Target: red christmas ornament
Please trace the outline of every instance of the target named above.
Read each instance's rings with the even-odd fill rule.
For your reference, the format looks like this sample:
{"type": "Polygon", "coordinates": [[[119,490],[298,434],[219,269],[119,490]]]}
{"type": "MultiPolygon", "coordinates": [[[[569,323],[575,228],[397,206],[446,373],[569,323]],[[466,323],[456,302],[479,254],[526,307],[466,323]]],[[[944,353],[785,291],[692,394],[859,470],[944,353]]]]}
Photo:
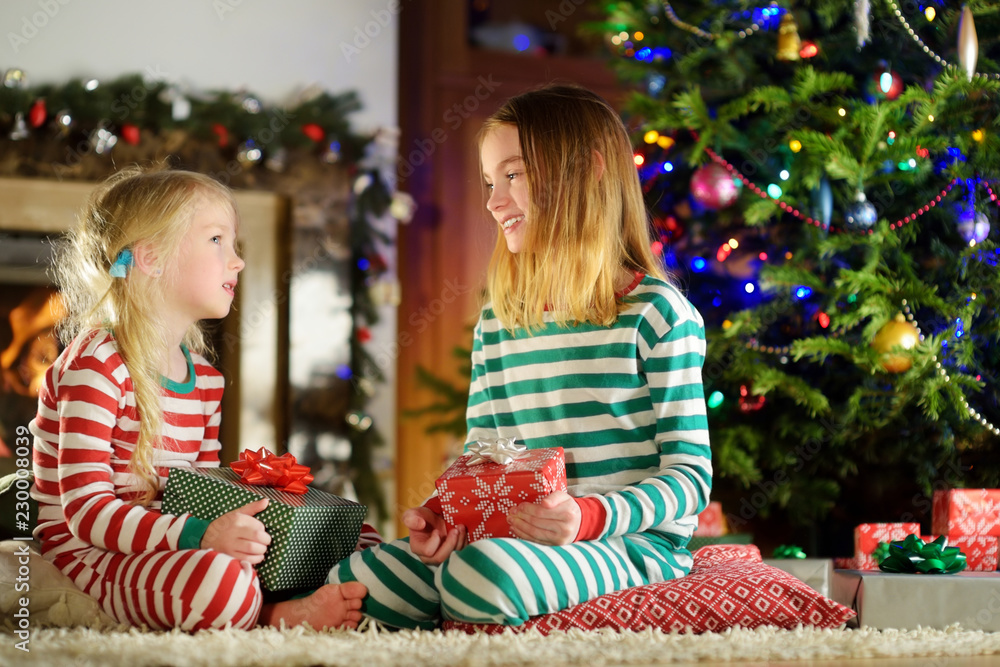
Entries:
{"type": "Polygon", "coordinates": [[[691,178],[691,196],[702,205],[711,209],[721,209],[733,204],[739,196],[741,185],[724,167],[714,162],[712,162],[697,169],[691,178]]]}
{"type": "Polygon", "coordinates": [[[903,91],[904,87],[903,82],[899,74],[884,67],[877,69],[873,77],[876,94],[880,97],[890,100],[895,100],[903,91]]]}
{"type": "Polygon", "coordinates": [[[229,141],[229,133],[226,127],[219,123],[215,123],[212,127],[212,131],[217,135],[219,147],[224,147],[228,145],[229,141]]]}
{"type": "Polygon", "coordinates": [[[121,131],[122,138],[129,144],[134,146],[139,144],[140,140],[140,130],[135,124],[123,124],[121,131]]]}
{"type": "Polygon", "coordinates": [[[800,57],[804,59],[815,57],[820,52],[818,47],[813,41],[803,41],[799,53],[800,57]]]}
{"type": "Polygon", "coordinates": [[[356,335],[358,339],[361,343],[365,343],[369,342],[372,338],[372,334],[369,328],[365,327],[358,327],[356,335]]]}
{"type": "Polygon", "coordinates": [[[751,395],[748,385],[740,385],[740,397],[738,402],[740,410],[744,412],[753,412],[761,409],[764,405],[766,401],[766,396],[755,396],[751,395]]]}
{"type": "Polygon", "coordinates": [[[40,98],[33,103],[28,115],[28,121],[31,127],[37,128],[43,125],[47,117],[47,110],[44,98],[40,98]]]}
{"type": "Polygon", "coordinates": [[[315,123],[309,123],[302,126],[302,132],[311,140],[318,143],[325,139],[325,132],[322,127],[315,123]]]}

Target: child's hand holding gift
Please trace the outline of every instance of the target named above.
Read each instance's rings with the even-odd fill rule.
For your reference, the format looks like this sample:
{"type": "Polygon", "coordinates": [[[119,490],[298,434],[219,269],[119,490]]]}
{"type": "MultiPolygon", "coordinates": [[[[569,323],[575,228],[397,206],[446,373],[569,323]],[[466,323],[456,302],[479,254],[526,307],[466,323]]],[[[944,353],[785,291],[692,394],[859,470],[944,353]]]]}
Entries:
{"type": "Polygon", "coordinates": [[[523,503],[514,508],[507,516],[513,534],[519,538],[547,545],[565,545],[574,542],[579,532],[581,523],[581,510],[576,500],[565,491],[555,491],[542,499],[537,503],[523,503]]]}
{"type": "Polygon", "coordinates": [[[407,510],[403,516],[403,522],[410,531],[410,550],[426,564],[439,564],[445,561],[452,552],[462,549],[468,543],[465,526],[457,526],[449,530],[443,518],[428,508],[423,506],[407,510]]]}
{"type": "Polygon", "coordinates": [[[201,541],[202,548],[210,548],[252,565],[256,565],[262,562],[271,539],[266,531],[263,523],[254,516],[265,509],[269,502],[268,498],[263,497],[258,500],[224,514],[210,522],[201,541]]]}

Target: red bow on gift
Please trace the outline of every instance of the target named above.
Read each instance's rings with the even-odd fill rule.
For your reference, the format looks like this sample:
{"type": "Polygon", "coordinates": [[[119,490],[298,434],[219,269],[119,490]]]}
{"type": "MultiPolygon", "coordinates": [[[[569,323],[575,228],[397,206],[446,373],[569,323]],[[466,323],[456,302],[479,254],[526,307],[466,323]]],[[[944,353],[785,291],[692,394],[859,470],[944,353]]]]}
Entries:
{"type": "Polygon", "coordinates": [[[255,485],[271,486],[286,492],[296,494],[306,494],[308,490],[307,486],[314,478],[309,472],[308,466],[298,464],[295,457],[289,453],[277,456],[262,447],[257,451],[245,450],[240,453],[240,460],[231,463],[230,467],[239,474],[244,483],[255,485]]]}

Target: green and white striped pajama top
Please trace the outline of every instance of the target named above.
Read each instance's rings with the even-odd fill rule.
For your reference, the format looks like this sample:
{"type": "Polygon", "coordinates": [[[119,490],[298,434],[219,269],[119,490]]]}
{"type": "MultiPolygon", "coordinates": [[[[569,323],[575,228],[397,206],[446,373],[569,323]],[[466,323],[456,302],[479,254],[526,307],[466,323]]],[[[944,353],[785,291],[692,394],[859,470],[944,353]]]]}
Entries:
{"type": "Polygon", "coordinates": [[[410,553],[407,538],[359,551],[332,569],[330,582],[359,580],[370,589],[363,608],[368,616],[397,627],[433,627],[442,617],[462,621],[519,625],[532,616],[557,611],[609,592],[684,576],[692,567],[686,546],[710,497],[712,470],[702,376],[705,351],[704,326],[700,314],[674,286],[645,275],[625,297],[627,307],[612,327],[581,324],[559,327],[547,313],[545,326],[529,335],[525,330],[506,331],[487,304],[474,331],[467,442],[512,436],[529,448],[564,447],[569,495],[596,498],[606,511],[605,524],[597,539],[550,547],[512,538],[494,538],[475,541],[438,566],[427,566],[410,553]]]}

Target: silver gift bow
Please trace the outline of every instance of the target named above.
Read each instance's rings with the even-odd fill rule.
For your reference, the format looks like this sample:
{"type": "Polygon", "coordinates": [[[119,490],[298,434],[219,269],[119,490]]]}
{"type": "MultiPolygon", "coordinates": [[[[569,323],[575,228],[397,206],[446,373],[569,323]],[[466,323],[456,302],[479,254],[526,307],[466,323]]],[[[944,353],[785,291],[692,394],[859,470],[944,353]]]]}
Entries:
{"type": "Polygon", "coordinates": [[[505,465],[528,455],[527,447],[522,444],[515,444],[515,438],[498,438],[494,440],[480,440],[468,446],[468,453],[472,455],[466,465],[475,465],[490,461],[505,465]]]}

